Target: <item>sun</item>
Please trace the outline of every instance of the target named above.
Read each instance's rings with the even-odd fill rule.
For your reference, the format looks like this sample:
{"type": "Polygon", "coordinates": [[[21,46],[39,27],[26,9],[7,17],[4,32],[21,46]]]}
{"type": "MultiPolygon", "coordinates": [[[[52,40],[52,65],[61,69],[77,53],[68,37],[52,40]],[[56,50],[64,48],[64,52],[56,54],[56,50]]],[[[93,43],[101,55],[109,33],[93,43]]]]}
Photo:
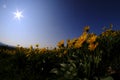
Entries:
{"type": "Polygon", "coordinates": [[[17,11],[13,13],[15,18],[19,20],[22,18],[23,18],[22,12],[23,13],[22,11],[16,10],[17,11]]]}

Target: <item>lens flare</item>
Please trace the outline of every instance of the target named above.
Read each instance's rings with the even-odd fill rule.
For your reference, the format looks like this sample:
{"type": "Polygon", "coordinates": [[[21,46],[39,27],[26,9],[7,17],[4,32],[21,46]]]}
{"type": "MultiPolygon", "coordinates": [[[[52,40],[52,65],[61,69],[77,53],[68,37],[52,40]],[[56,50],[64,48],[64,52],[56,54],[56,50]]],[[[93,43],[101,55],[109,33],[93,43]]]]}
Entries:
{"type": "Polygon", "coordinates": [[[19,20],[22,18],[23,18],[22,12],[23,13],[22,11],[16,10],[17,11],[13,13],[15,18],[19,20]]]}

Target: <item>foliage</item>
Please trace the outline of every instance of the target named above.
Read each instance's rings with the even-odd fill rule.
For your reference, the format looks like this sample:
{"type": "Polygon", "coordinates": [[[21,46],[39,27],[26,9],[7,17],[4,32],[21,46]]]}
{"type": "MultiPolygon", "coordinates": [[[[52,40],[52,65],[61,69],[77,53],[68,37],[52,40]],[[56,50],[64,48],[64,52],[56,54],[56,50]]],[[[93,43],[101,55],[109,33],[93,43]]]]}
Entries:
{"type": "Polygon", "coordinates": [[[33,48],[31,45],[30,48],[25,48],[18,46],[14,49],[9,49],[1,47],[0,48],[0,80],[24,80],[22,79],[31,80],[83,80],[85,79],[94,80],[96,76],[97,77],[99,78],[104,76],[113,74],[114,73],[118,73],[120,70],[120,48],[119,50],[120,42],[120,31],[115,31],[110,28],[105,30],[102,34],[98,35],[89,32],[90,27],[88,26],[86,26],[81,36],[80,37],[69,40],[67,40],[67,44],[65,46],[64,40],[61,40],[54,49],[43,48],[39,48],[39,46],[40,45],[36,44],[36,48],[33,48]]]}

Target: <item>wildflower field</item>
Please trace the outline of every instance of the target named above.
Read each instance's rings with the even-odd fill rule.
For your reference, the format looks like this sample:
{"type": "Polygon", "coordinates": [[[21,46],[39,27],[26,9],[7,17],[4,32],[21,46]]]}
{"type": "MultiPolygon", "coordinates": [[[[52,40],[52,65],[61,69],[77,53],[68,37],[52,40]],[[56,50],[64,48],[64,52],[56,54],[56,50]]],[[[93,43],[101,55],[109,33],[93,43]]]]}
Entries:
{"type": "Polygon", "coordinates": [[[83,32],[80,36],[80,37],[69,40],[66,40],[66,46],[65,44],[65,40],[61,40],[54,49],[44,48],[39,48],[38,44],[34,49],[31,45],[30,48],[24,48],[20,46],[15,47],[17,48],[11,49],[0,47],[0,80],[102,80],[103,77],[109,76],[115,79],[116,77],[114,78],[114,74],[118,78],[120,75],[120,30],[112,30],[112,28],[106,29],[99,35],[97,35],[94,33],[90,33],[89,30],[89,26],[85,27],[83,32]]]}

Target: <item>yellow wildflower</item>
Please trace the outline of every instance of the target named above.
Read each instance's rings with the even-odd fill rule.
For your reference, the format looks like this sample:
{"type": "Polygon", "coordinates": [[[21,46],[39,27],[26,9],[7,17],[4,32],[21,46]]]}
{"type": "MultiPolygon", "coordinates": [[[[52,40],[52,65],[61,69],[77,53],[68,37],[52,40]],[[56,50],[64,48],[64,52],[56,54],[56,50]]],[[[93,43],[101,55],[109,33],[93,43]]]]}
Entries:
{"type": "Polygon", "coordinates": [[[78,42],[78,40],[75,44],[75,48],[79,48],[82,47],[82,43],[84,42],[78,42]]]}
{"type": "Polygon", "coordinates": [[[72,44],[71,40],[67,40],[67,47],[70,48],[73,46],[73,42],[72,44]]]}
{"type": "Polygon", "coordinates": [[[60,47],[58,48],[64,47],[64,40],[60,40],[62,41],[58,42],[57,46],[60,47]]]}
{"type": "Polygon", "coordinates": [[[87,39],[88,33],[87,32],[83,32],[83,33],[78,39],[78,41],[82,41],[83,42],[87,39]]]}
{"type": "Polygon", "coordinates": [[[69,48],[73,47],[77,40],[76,38],[75,38],[71,40],[67,40],[67,47],[69,48]]]}
{"type": "Polygon", "coordinates": [[[89,44],[88,48],[90,51],[94,51],[97,46],[98,46],[98,41],[96,44],[92,43],[89,44]]]}
{"type": "Polygon", "coordinates": [[[98,36],[94,35],[90,37],[89,38],[87,41],[88,43],[92,43],[96,41],[97,37],[98,36]]]}
{"type": "Polygon", "coordinates": [[[40,49],[41,54],[42,53],[44,53],[48,50],[45,48],[44,48],[40,49]]]}
{"type": "Polygon", "coordinates": [[[85,41],[86,40],[88,35],[87,32],[84,32],[78,39],[75,44],[75,48],[79,48],[83,46],[82,45],[85,41]]]}

